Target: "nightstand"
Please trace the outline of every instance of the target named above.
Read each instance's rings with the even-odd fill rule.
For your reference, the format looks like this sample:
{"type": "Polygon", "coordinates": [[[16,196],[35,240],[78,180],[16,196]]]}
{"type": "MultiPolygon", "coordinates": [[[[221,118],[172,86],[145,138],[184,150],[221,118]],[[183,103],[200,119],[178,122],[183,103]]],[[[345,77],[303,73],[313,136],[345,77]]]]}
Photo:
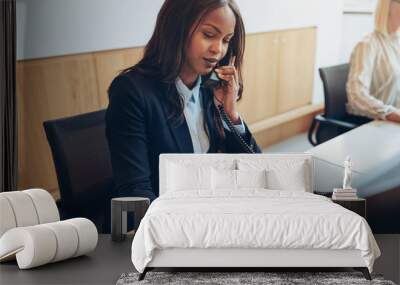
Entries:
{"type": "Polygon", "coordinates": [[[127,232],[127,212],[134,212],[135,222],[135,230],[137,230],[141,220],[144,216],[150,204],[150,200],[148,198],[138,197],[122,197],[120,198],[113,198],[111,201],[111,233],[112,241],[120,242],[125,240],[127,232]]]}
{"type": "Polygon", "coordinates": [[[366,219],[366,199],[360,198],[355,198],[357,199],[346,200],[342,200],[332,199],[333,202],[338,204],[345,208],[350,210],[358,214],[364,218],[366,219]]]}

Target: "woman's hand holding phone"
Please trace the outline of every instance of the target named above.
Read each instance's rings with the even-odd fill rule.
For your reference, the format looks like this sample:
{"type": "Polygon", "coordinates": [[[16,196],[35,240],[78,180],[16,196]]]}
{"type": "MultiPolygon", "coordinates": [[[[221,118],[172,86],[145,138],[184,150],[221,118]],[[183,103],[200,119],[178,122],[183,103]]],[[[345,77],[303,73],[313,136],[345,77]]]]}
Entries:
{"type": "Polygon", "coordinates": [[[225,82],[214,89],[214,103],[218,106],[223,104],[225,111],[233,123],[238,123],[240,119],[237,110],[237,101],[239,89],[239,83],[238,74],[234,64],[236,58],[235,56],[231,58],[228,66],[222,66],[218,67],[214,70],[217,74],[220,79],[225,82]]]}

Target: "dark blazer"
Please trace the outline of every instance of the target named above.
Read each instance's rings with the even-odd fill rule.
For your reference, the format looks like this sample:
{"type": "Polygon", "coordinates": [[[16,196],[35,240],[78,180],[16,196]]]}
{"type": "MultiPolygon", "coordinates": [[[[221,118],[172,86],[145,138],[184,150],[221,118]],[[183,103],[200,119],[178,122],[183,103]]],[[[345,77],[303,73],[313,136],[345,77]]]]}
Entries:
{"type": "MultiPolygon", "coordinates": [[[[193,147],[188,127],[185,120],[179,125],[174,126],[167,121],[168,108],[165,99],[167,92],[177,92],[175,85],[168,85],[157,80],[142,75],[135,71],[130,71],[116,77],[109,88],[109,104],[106,114],[106,135],[109,143],[115,187],[114,196],[132,196],[147,197],[153,200],[159,195],[159,154],[164,153],[193,153],[193,147]]],[[[203,107],[205,119],[209,132],[210,140],[210,146],[208,153],[222,152],[219,146],[223,145],[226,153],[240,153],[244,152],[241,146],[230,131],[225,130],[225,141],[219,137],[213,123],[213,115],[217,110],[213,102],[213,95],[212,90],[201,87],[201,96],[203,96],[203,107]]],[[[246,134],[244,138],[247,143],[253,146],[256,152],[261,152],[245,123],[246,134]]]]}

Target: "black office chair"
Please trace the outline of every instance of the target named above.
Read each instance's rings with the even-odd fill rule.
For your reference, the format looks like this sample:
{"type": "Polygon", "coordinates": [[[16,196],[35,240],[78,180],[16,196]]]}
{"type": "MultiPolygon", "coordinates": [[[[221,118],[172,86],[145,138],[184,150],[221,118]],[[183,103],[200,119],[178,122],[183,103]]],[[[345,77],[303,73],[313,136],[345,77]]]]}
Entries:
{"type": "Polygon", "coordinates": [[[62,219],[77,217],[86,217],[94,222],[99,232],[104,233],[110,233],[110,202],[113,185],[112,178],[112,170],[109,151],[105,133],[105,110],[94,112],[71,117],[48,121],[43,123],[46,134],[52,153],[56,171],[60,193],[60,201],[57,201],[60,211],[62,219]]]}
{"type": "Polygon", "coordinates": [[[340,65],[318,69],[323,83],[325,103],[325,112],[314,117],[312,124],[308,132],[308,140],[314,146],[324,142],[372,120],[364,117],[351,115],[346,112],[347,95],[346,90],[346,86],[349,70],[349,64],[344,64],[340,65]]]}

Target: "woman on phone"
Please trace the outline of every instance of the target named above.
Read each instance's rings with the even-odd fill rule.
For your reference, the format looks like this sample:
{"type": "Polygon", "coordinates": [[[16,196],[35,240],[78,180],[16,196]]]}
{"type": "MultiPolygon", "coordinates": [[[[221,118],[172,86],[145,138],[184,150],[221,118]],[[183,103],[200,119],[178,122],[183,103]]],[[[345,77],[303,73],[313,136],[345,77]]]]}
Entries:
{"type": "Polygon", "coordinates": [[[158,15],[155,29],[151,38],[145,48],[143,58],[134,66],[125,70],[113,80],[109,89],[109,104],[106,115],[106,133],[110,148],[115,187],[114,195],[147,197],[153,200],[158,196],[159,166],[159,154],[164,153],[236,153],[247,152],[244,143],[254,152],[261,152],[249,130],[237,111],[237,101],[241,98],[243,89],[242,84],[241,70],[245,41],[244,27],[240,13],[234,0],[166,0],[158,15]],[[213,69],[224,84],[211,88],[204,84],[213,69]],[[227,118],[232,124],[221,119],[221,104],[227,118]],[[243,140],[239,140],[238,133],[243,140]]]}
{"type": "Polygon", "coordinates": [[[363,39],[355,48],[352,54],[350,65],[350,71],[347,86],[348,105],[347,106],[348,112],[355,115],[359,115],[375,119],[386,120],[400,123],[400,18],[400,0],[379,0],[375,14],[375,31],[363,39]]]}

